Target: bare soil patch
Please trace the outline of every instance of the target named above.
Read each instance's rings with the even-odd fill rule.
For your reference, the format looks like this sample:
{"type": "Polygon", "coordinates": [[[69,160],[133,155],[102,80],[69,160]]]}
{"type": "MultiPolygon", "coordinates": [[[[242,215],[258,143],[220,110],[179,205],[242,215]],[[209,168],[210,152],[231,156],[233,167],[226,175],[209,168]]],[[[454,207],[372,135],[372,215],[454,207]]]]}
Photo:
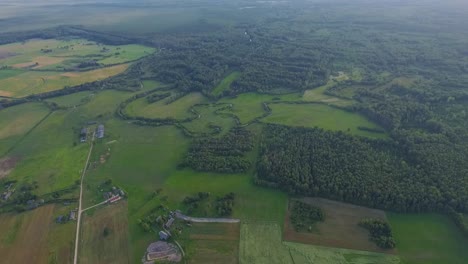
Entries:
{"type": "Polygon", "coordinates": [[[283,238],[284,240],[302,243],[341,248],[377,252],[391,254],[395,254],[396,250],[383,250],[370,241],[369,242],[368,231],[358,226],[358,223],[364,218],[374,218],[388,220],[384,211],[349,204],[318,198],[304,198],[299,200],[320,208],[325,212],[325,222],[316,223],[315,228],[312,232],[296,232],[290,220],[290,213],[289,208],[286,215],[283,238]]]}
{"type": "Polygon", "coordinates": [[[79,73],[69,72],[65,72],[67,73],[60,74],[60,76],[73,78],[74,77],[79,77],[80,75],[79,73]]]}
{"type": "Polygon", "coordinates": [[[12,97],[13,95],[13,93],[12,92],[0,90],[0,96],[5,97],[12,97]]]}
{"type": "Polygon", "coordinates": [[[27,62],[23,63],[20,63],[12,65],[13,68],[21,69],[25,69],[32,68],[37,66],[39,65],[34,62],[27,62]]]}
{"type": "Polygon", "coordinates": [[[20,159],[19,157],[9,157],[1,159],[0,160],[0,179],[1,179],[8,176],[10,172],[14,169],[17,163],[20,159]]]}

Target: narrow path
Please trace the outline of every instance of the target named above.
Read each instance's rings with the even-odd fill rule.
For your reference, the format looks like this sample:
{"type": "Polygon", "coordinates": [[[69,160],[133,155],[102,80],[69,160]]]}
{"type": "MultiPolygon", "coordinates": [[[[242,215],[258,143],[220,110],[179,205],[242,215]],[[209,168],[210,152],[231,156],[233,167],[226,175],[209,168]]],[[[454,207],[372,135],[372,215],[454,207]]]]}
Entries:
{"type": "Polygon", "coordinates": [[[107,199],[109,200],[106,200],[100,203],[94,205],[82,210],[82,212],[84,212],[88,210],[96,207],[102,205],[106,204],[111,199],[107,199]]]}
{"type": "Polygon", "coordinates": [[[197,223],[239,223],[240,221],[240,219],[227,218],[199,218],[186,216],[179,212],[176,212],[175,214],[177,219],[178,218],[187,221],[189,221],[197,223]]]}
{"type": "Polygon", "coordinates": [[[78,256],[78,248],[80,231],[81,219],[81,215],[83,211],[82,208],[83,187],[84,178],[87,170],[88,165],[93,148],[94,144],[95,132],[93,132],[93,135],[91,140],[91,144],[87,158],[81,177],[80,184],[80,192],[79,201],[78,216],[77,220],[76,237],[75,241],[74,258],[74,264],[77,264],[78,256]]]}

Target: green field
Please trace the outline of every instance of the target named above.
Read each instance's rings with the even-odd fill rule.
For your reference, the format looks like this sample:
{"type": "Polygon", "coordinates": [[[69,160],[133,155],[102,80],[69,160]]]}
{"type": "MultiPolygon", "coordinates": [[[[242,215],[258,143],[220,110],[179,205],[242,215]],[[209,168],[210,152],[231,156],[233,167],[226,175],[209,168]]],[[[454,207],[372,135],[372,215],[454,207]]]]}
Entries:
{"type": "Polygon", "coordinates": [[[225,91],[229,90],[232,83],[233,82],[241,76],[241,73],[239,72],[233,72],[227,76],[216,86],[212,92],[212,93],[214,96],[218,96],[222,94],[225,91]]]}
{"type": "Polygon", "coordinates": [[[184,241],[184,249],[190,256],[188,262],[191,263],[212,263],[214,264],[219,263],[234,264],[238,263],[239,244],[240,226],[239,224],[207,223],[194,223],[192,226],[184,231],[189,233],[188,237],[188,241],[184,241]]]}
{"type": "Polygon", "coordinates": [[[129,67],[128,63],[94,70],[82,72],[65,72],[65,73],[49,71],[46,72],[42,71],[28,71],[15,76],[0,80],[1,89],[0,92],[0,96],[17,97],[22,97],[33,94],[37,94],[61,89],[67,86],[72,86],[105,79],[123,72],[129,67]]]}
{"type": "Polygon", "coordinates": [[[15,69],[2,69],[4,70],[0,70],[0,80],[3,79],[15,76],[20,74],[24,72],[23,70],[15,69]]]}
{"type": "Polygon", "coordinates": [[[206,133],[213,133],[216,129],[220,128],[221,130],[219,134],[223,135],[236,125],[236,123],[233,117],[215,113],[215,111],[227,105],[201,105],[199,106],[195,106],[193,109],[199,113],[199,117],[191,122],[182,124],[183,126],[191,132],[195,134],[206,133]]]}
{"type": "Polygon", "coordinates": [[[446,216],[430,214],[395,214],[391,213],[387,215],[393,230],[394,236],[396,240],[398,253],[402,259],[404,264],[439,264],[443,263],[458,264],[465,264],[468,259],[468,252],[466,248],[468,241],[461,233],[451,220],[446,216]]]}
{"type": "Polygon", "coordinates": [[[283,264],[287,263],[314,264],[327,264],[331,263],[335,264],[396,264],[400,263],[398,257],[383,254],[360,251],[321,247],[289,242],[282,242],[281,235],[281,229],[278,224],[274,223],[256,222],[246,222],[241,225],[241,234],[239,263],[252,263],[265,264],[274,263],[283,264]]]}
{"type": "Polygon", "coordinates": [[[272,110],[272,114],[262,119],[262,122],[286,125],[290,126],[315,127],[319,127],[327,130],[342,131],[351,133],[356,135],[381,138],[386,136],[386,134],[380,133],[374,133],[358,129],[358,127],[375,128],[379,127],[362,116],[355,113],[342,110],[338,108],[329,106],[322,104],[293,104],[279,103],[277,104],[269,104],[269,106],[272,110]]]}
{"type": "Polygon", "coordinates": [[[73,255],[73,237],[75,226],[73,222],[60,225],[54,223],[54,217],[60,214],[66,214],[72,209],[69,207],[64,207],[52,205],[47,205],[32,211],[14,215],[8,214],[4,214],[0,216],[0,254],[1,256],[0,263],[29,263],[32,259],[36,263],[67,263],[73,255]],[[30,250],[23,250],[26,248],[30,250]]]}
{"type": "Polygon", "coordinates": [[[320,87],[314,89],[306,90],[303,95],[303,100],[306,101],[313,102],[317,102],[338,106],[348,106],[354,103],[353,102],[353,101],[327,95],[325,93],[326,90],[334,86],[337,82],[333,80],[330,80],[327,84],[320,87]]]}
{"type": "Polygon", "coordinates": [[[10,148],[12,147],[29,131],[48,114],[50,110],[44,105],[40,103],[34,103],[30,104],[26,104],[12,107],[0,111],[0,157],[10,148]]]}
{"type": "Polygon", "coordinates": [[[122,202],[117,204],[106,206],[97,210],[91,215],[84,214],[82,234],[83,240],[80,245],[80,250],[79,263],[129,263],[128,227],[127,206],[126,202],[122,202]]]}
{"type": "Polygon", "coordinates": [[[61,40],[51,39],[43,40],[36,39],[21,43],[14,43],[0,46],[0,54],[10,54],[6,58],[0,59],[0,66],[8,66],[16,68],[28,68],[46,70],[61,70],[73,68],[83,62],[95,60],[102,65],[109,65],[120,64],[138,59],[154,52],[153,48],[146,47],[139,45],[124,45],[118,46],[104,45],[82,39],[77,39],[61,40]],[[50,50],[45,53],[44,50],[50,50]]]}
{"type": "Polygon", "coordinates": [[[82,91],[84,92],[80,92],[64,96],[56,97],[55,98],[47,99],[48,102],[52,102],[57,104],[58,106],[63,107],[72,107],[83,104],[89,101],[93,98],[95,94],[93,92],[87,91],[82,91]]]}
{"type": "Polygon", "coordinates": [[[266,112],[263,106],[263,102],[270,102],[278,100],[285,101],[296,101],[301,99],[300,94],[278,95],[271,95],[255,93],[245,93],[237,96],[233,98],[223,98],[218,101],[221,103],[233,104],[233,106],[231,110],[224,112],[233,114],[237,116],[240,120],[243,125],[252,121],[256,118],[258,118],[267,113],[266,112]]]}
{"type": "Polygon", "coordinates": [[[126,113],[130,116],[134,117],[157,118],[165,118],[182,119],[191,117],[194,114],[190,113],[190,109],[193,105],[207,102],[207,99],[200,93],[190,93],[180,98],[175,101],[170,103],[168,102],[169,98],[158,101],[154,103],[148,103],[147,98],[142,98],[134,101],[128,105],[125,109],[126,113]]]}

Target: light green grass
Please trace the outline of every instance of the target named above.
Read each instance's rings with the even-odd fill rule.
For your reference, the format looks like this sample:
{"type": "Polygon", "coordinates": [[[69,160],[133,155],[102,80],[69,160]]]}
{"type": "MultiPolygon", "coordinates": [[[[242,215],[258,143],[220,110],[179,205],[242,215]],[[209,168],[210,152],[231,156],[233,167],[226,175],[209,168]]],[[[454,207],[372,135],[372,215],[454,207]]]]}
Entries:
{"type": "Polygon", "coordinates": [[[235,118],[220,114],[216,114],[215,111],[225,106],[226,105],[200,105],[193,108],[200,114],[198,118],[188,123],[184,123],[183,126],[193,133],[197,134],[200,133],[212,133],[214,130],[213,126],[220,127],[221,131],[219,135],[223,135],[236,125],[235,118]]]}
{"type": "Polygon", "coordinates": [[[230,192],[234,192],[236,196],[234,204],[233,217],[245,220],[261,220],[274,221],[278,223],[283,223],[287,202],[287,196],[282,192],[272,189],[257,187],[253,182],[252,176],[244,174],[229,174],[207,173],[195,172],[191,170],[180,170],[173,173],[164,184],[164,189],[167,195],[173,200],[180,203],[187,196],[199,192],[209,192],[215,195],[223,195],[230,192]]]}
{"type": "Polygon", "coordinates": [[[0,70],[0,79],[3,79],[15,76],[20,74],[24,72],[23,70],[13,69],[2,69],[4,70],[0,70]]]}
{"type": "Polygon", "coordinates": [[[239,264],[249,263],[268,264],[272,263],[285,264],[289,263],[294,264],[298,263],[303,264],[396,264],[400,263],[399,258],[395,256],[361,251],[332,248],[321,247],[310,245],[287,242],[282,242],[281,229],[279,225],[275,223],[257,222],[246,222],[241,225],[241,234],[239,264]]]}
{"type": "Polygon", "coordinates": [[[367,264],[399,264],[401,262],[398,256],[375,253],[364,251],[360,251],[344,249],[323,247],[289,242],[284,242],[285,246],[290,249],[290,253],[294,260],[294,264],[367,264]]]}
{"type": "Polygon", "coordinates": [[[327,95],[325,93],[326,90],[336,85],[338,81],[333,80],[329,80],[327,84],[320,87],[304,91],[303,100],[306,101],[313,102],[317,102],[338,106],[348,106],[354,103],[353,102],[353,101],[327,95]]]}
{"type": "Polygon", "coordinates": [[[41,103],[30,103],[28,104],[19,105],[4,109],[0,111],[0,157],[10,148],[15,144],[29,131],[49,113],[49,109],[41,103]]]}
{"type": "Polygon", "coordinates": [[[69,73],[52,72],[50,71],[44,72],[30,71],[11,77],[0,80],[0,95],[15,97],[23,97],[28,95],[42,93],[61,89],[67,86],[73,86],[81,84],[105,79],[123,72],[128,68],[129,64],[120,64],[122,65],[113,66],[100,69],[83,72],[69,73]]]}
{"type": "Polygon", "coordinates": [[[55,103],[60,106],[63,107],[70,107],[80,105],[85,103],[89,101],[94,97],[94,93],[89,91],[82,91],[84,92],[80,92],[68,95],[47,99],[46,101],[55,103]]]}
{"type": "Polygon", "coordinates": [[[231,113],[237,116],[242,124],[245,124],[250,122],[266,113],[266,112],[263,106],[263,102],[271,102],[275,99],[286,101],[296,101],[301,100],[301,96],[299,94],[277,95],[272,95],[253,93],[244,93],[246,94],[241,94],[234,98],[223,98],[218,102],[223,103],[233,104],[232,110],[225,112],[231,113]]]}
{"type": "Polygon", "coordinates": [[[369,121],[361,115],[322,104],[286,104],[280,103],[278,104],[271,104],[269,105],[272,110],[272,114],[262,120],[262,122],[286,125],[290,126],[313,127],[319,127],[328,130],[348,132],[352,134],[363,136],[380,138],[386,136],[386,134],[379,133],[375,133],[359,130],[358,127],[374,128],[378,128],[377,125],[369,121]]]}
{"type": "Polygon", "coordinates": [[[25,67],[30,66],[35,69],[44,69],[53,70],[74,67],[82,62],[94,60],[103,65],[110,65],[119,64],[135,60],[152,53],[156,50],[155,49],[139,45],[121,45],[119,46],[105,45],[83,39],[78,39],[60,40],[52,39],[44,40],[35,39],[20,43],[14,43],[0,46],[0,52],[7,52],[17,55],[0,60],[0,66],[25,67]],[[49,49],[53,51],[46,53],[42,52],[41,49],[49,49]],[[38,65],[34,65],[37,61],[38,65]]]}
{"type": "Polygon", "coordinates": [[[212,93],[214,96],[218,96],[222,94],[224,91],[229,90],[232,83],[233,82],[240,77],[241,73],[239,72],[232,72],[232,73],[225,77],[212,92],[212,93]]]}
{"type": "Polygon", "coordinates": [[[291,256],[287,247],[285,247],[281,241],[281,229],[277,223],[249,223],[251,222],[241,224],[240,246],[239,259],[239,264],[248,264],[252,263],[261,264],[293,264],[291,256]]]}
{"type": "Polygon", "coordinates": [[[142,98],[135,101],[129,104],[125,110],[127,114],[134,117],[159,118],[168,118],[181,119],[188,118],[194,115],[190,113],[190,109],[193,105],[206,102],[208,100],[200,93],[190,93],[167,105],[167,99],[161,100],[157,102],[153,103],[148,103],[146,98],[142,98]]]}
{"type": "Polygon", "coordinates": [[[387,215],[390,222],[397,245],[398,252],[404,264],[441,264],[445,263],[456,264],[463,264],[467,263],[468,257],[468,239],[464,237],[451,220],[447,217],[442,215],[428,214],[400,214],[388,213],[387,215]]]}

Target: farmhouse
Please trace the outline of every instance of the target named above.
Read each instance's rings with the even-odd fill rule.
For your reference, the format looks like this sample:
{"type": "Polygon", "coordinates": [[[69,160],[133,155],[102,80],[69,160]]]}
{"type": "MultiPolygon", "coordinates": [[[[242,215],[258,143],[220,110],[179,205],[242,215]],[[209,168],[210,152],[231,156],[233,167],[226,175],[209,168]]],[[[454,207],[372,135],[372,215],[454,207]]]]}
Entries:
{"type": "Polygon", "coordinates": [[[80,142],[82,143],[86,142],[87,138],[87,128],[82,128],[80,134],[80,142]]]}
{"type": "Polygon", "coordinates": [[[166,229],[170,229],[170,228],[174,222],[175,220],[176,219],[171,217],[166,223],[165,226],[166,229]]]}
{"type": "Polygon", "coordinates": [[[104,137],[104,125],[100,124],[97,129],[97,138],[100,139],[104,137]]]}
{"type": "Polygon", "coordinates": [[[108,200],[109,203],[113,203],[118,201],[122,199],[122,197],[120,196],[114,196],[108,200]]]}
{"type": "Polygon", "coordinates": [[[76,212],[77,211],[73,210],[70,212],[69,219],[72,220],[76,220],[76,212]]]}
{"type": "Polygon", "coordinates": [[[168,240],[170,238],[170,234],[169,232],[161,231],[159,233],[160,240],[168,240]]]}

